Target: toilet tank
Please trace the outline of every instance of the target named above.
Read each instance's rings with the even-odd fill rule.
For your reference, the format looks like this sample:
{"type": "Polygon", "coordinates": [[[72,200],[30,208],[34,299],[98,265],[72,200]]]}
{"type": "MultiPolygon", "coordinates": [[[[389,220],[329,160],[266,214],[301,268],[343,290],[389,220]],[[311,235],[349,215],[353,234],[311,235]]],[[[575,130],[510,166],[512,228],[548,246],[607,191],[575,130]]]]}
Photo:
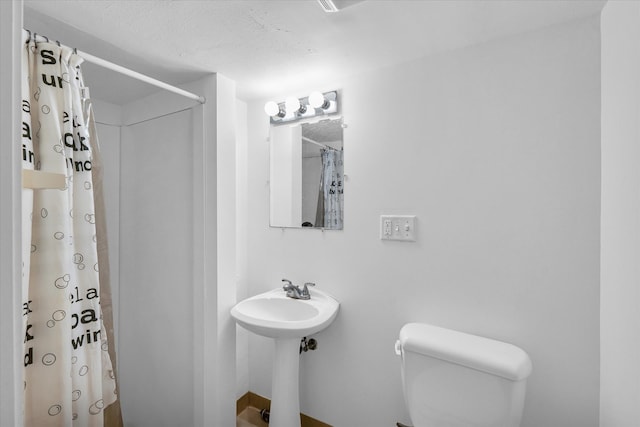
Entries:
{"type": "Polygon", "coordinates": [[[396,349],[402,358],[402,376],[405,400],[414,427],[519,427],[522,415],[527,380],[532,368],[530,358],[523,350],[511,344],[426,324],[410,323],[402,327],[396,349]]]}

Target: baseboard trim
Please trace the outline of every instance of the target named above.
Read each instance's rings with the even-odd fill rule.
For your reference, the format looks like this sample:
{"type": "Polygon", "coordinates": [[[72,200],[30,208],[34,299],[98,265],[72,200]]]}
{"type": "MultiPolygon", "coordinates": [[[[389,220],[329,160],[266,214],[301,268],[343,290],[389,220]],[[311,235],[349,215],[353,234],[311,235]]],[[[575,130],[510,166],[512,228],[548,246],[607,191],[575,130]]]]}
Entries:
{"type": "Polygon", "coordinates": [[[236,411],[236,416],[238,415],[248,407],[251,406],[250,403],[250,392],[247,392],[237,400],[236,411]]]}
{"type": "MultiPolygon", "coordinates": [[[[239,414],[248,407],[252,407],[260,409],[266,408],[270,408],[270,399],[261,396],[249,391],[242,396],[237,401],[236,413],[239,414]]],[[[323,422],[301,413],[300,415],[301,419],[301,427],[332,427],[332,426],[323,422]]]]}

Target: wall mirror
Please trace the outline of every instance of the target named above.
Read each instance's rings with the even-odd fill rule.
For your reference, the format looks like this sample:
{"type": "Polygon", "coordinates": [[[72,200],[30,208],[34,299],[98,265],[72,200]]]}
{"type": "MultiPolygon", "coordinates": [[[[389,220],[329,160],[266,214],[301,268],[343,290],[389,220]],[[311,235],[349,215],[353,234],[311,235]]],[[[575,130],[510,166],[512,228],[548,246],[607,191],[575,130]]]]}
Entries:
{"type": "Polygon", "coordinates": [[[343,197],[344,171],[343,158],[343,124],[342,117],[311,122],[305,122],[288,125],[270,126],[270,225],[274,227],[301,228],[311,228],[337,230],[343,229],[343,197]]]}

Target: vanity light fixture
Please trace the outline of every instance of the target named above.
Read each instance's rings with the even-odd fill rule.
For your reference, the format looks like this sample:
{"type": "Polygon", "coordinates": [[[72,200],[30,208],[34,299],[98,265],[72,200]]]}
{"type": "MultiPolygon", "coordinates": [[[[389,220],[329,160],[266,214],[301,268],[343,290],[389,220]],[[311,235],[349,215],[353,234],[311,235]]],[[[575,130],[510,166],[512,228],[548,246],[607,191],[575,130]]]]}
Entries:
{"type": "Polygon", "coordinates": [[[301,98],[291,97],[287,97],[284,102],[278,103],[271,101],[266,103],[264,109],[266,114],[270,116],[271,124],[277,124],[290,122],[302,119],[312,118],[317,116],[333,114],[338,112],[338,99],[336,91],[322,93],[317,91],[312,93],[307,97],[301,98]]]}

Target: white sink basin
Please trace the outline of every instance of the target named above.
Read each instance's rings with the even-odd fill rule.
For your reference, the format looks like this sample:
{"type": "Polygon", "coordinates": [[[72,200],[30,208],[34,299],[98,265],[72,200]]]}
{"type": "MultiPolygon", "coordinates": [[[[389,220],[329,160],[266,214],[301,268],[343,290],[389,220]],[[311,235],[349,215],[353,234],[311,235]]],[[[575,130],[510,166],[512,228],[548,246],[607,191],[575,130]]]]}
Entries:
{"type": "Polygon", "coordinates": [[[330,295],[316,289],[310,289],[310,299],[306,300],[287,298],[284,290],[279,288],[274,290],[251,297],[235,305],[231,311],[231,315],[239,325],[256,334],[274,339],[274,347],[270,427],[300,427],[299,396],[299,351],[301,338],[323,330],[332,323],[338,313],[339,303],[330,295]]]}
{"type": "Polygon", "coordinates": [[[274,338],[301,338],[323,330],[334,320],[338,312],[339,304],[333,297],[321,291],[314,289],[309,290],[311,296],[309,300],[294,299],[286,297],[285,292],[279,288],[268,292],[260,294],[242,301],[232,308],[231,315],[238,324],[252,332],[262,336],[274,338]]]}

